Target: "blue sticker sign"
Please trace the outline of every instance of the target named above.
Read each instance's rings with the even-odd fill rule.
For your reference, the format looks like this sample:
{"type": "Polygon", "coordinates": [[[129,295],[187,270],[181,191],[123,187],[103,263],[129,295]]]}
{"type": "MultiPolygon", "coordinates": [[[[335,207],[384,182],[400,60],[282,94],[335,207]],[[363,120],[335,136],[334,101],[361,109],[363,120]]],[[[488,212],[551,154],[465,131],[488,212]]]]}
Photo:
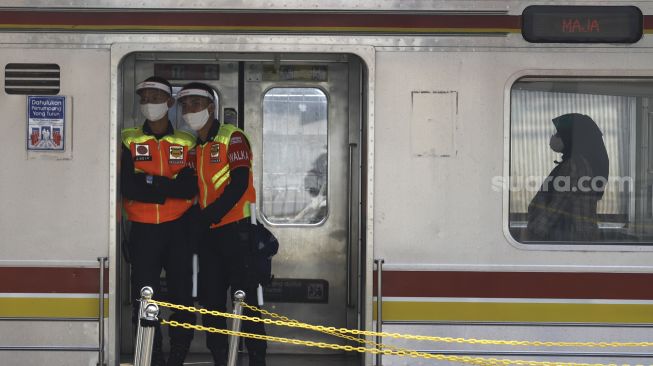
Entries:
{"type": "Polygon", "coordinates": [[[66,96],[28,96],[27,111],[28,120],[27,135],[27,150],[65,151],[65,132],[66,96]]]}

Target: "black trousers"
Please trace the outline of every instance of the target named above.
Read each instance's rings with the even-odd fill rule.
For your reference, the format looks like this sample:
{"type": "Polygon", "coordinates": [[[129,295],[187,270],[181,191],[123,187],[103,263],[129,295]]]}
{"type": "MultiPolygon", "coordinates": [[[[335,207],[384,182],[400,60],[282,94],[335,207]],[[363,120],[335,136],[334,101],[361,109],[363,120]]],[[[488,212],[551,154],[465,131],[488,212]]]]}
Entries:
{"type": "MultiPolygon", "coordinates": [[[[191,235],[188,217],[184,216],[180,219],[159,224],[148,224],[132,222],[130,233],[130,247],[132,262],[132,299],[139,299],[141,288],[145,286],[153,287],[154,299],[161,299],[160,276],[162,268],[166,270],[167,296],[166,300],[172,303],[189,306],[193,306],[192,289],[192,263],[193,249],[189,239],[191,235]]],[[[193,330],[189,330],[179,327],[169,327],[170,345],[188,349],[193,337],[193,330]]],[[[174,311],[169,319],[181,322],[195,324],[195,313],[183,311],[174,311]]],[[[155,336],[155,348],[160,348],[162,336],[158,327],[155,336]]],[[[134,300],[133,321],[135,321],[138,313],[139,301],[134,300]]]]}
{"type": "MultiPolygon", "coordinates": [[[[258,280],[251,264],[250,233],[249,217],[237,222],[205,231],[199,245],[199,289],[200,300],[206,309],[225,312],[229,289],[232,299],[234,291],[243,290],[246,294],[245,302],[257,307],[257,292],[258,280]]],[[[227,348],[227,336],[214,333],[207,333],[206,345],[212,351],[223,350],[227,348]]],[[[226,329],[226,318],[207,315],[202,315],[202,321],[204,326],[226,329]]],[[[245,343],[249,352],[264,354],[268,344],[264,341],[246,338],[245,343]]],[[[264,324],[250,321],[242,321],[242,332],[265,335],[264,324]]],[[[248,309],[244,309],[244,315],[261,317],[260,312],[253,312],[248,309]]]]}

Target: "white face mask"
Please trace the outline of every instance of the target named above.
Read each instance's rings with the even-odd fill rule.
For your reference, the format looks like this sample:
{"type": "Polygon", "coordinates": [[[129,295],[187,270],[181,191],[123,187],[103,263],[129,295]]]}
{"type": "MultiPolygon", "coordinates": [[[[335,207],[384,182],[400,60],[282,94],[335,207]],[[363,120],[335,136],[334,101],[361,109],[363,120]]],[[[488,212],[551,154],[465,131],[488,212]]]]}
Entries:
{"type": "Polygon", "coordinates": [[[140,106],[142,114],[150,121],[157,121],[166,115],[168,111],[168,107],[167,103],[163,103],[159,104],[141,104],[140,106]]]}
{"type": "Polygon", "coordinates": [[[183,114],[182,117],[187,124],[194,130],[197,131],[201,129],[208,121],[209,117],[208,109],[204,109],[198,112],[192,113],[183,114]]]}
{"type": "Polygon", "coordinates": [[[553,135],[552,137],[551,135],[550,144],[549,142],[550,147],[553,151],[558,153],[562,153],[564,149],[564,143],[562,139],[557,135],[553,135]]]}

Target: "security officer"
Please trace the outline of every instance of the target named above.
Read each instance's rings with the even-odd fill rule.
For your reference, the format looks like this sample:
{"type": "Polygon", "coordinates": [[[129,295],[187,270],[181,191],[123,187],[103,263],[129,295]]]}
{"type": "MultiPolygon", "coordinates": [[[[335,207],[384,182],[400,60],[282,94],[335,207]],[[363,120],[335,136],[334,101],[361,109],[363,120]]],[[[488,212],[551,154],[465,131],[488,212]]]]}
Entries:
{"type": "MultiPolygon", "coordinates": [[[[137,85],[137,93],[140,97],[140,108],[147,121],[140,127],[127,128],[122,131],[121,188],[124,209],[131,224],[129,238],[132,263],[132,299],[138,298],[142,286],[153,286],[155,299],[160,293],[159,285],[161,270],[165,268],[169,299],[172,303],[192,306],[192,249],[188,241],[189,234],[189,221],[187,213],[197,193],[195,170],[189,167],[189,151],[195,147],[195,139],[191,134],[174,129],[168,118],[168,110],[174,103],[171,84],[161,77],[151,77],[137,85]]],[[[182,365],[193,337],[193,331],[177,327],[170,327],[170,355],[167,365],[174,366],[182,365]]],[[[165,365],[161,344],[161,332],[156,328],[152,365],[165,365]]],[[[185,323],[196,323],[194,314],[186,312],[174,312],[170,318],[185,323]]],[[[137,314],[138,302],[134,301],[134,313],[137,314]]]]}
{"type": "MultiPolygon", "coordinates": [[[[206,227],[199,245],[199,266],[200,300],[205,307],[212,310],[226,311],[227,289],[245,291],[248,302],[255,303],[258,281],[252,265],[252,252],[250,237],[253,233],[250,221],[250,203],[255,203],[256,197],[253,183],[251,147],[245,133],[233,125],[219,123],[213,116],[216,109],[213,91],[208,85],[201,83],[190,83],[183,87],[178,96],[183,118],[198,133],[196,159],[196,166],[198,170],[199,197],[202,217],[206,227]]],[[[227,336],[209,332],[206,343],[213,356],[216,366],[227,365],[227,336]]],[[[250,366],[265,366],[266,342],[247,338],[245,342],[248,350],[250,366]]],[[[202,320],[205,327],[227,328],[225,318],[204,315],[202,320]]],[[[242,326],[246,333],[265,334],[263,323],[245,321],[242,326]]],[[[245,315],[261,317],[260,313],[245,309],[245,315]]]]}

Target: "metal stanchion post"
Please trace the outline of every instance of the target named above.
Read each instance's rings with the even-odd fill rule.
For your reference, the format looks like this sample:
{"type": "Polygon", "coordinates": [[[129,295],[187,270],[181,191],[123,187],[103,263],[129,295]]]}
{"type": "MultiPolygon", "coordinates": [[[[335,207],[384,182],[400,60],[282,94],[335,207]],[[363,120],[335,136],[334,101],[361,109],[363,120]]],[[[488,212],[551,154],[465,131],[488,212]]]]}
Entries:
{"type": "Polygon", "coordinates": [[[140,364],[139,354],[137,351],[142,347],[143,335],[143,331],[140,320],[145,316],[145,311],[146,307],[153,296],[153,290],[150,286],[146,286],[141,289],[141,295],[139,307],[137,329],[134,365],[140,364]]]}
{"type": "MultiPolygon", "coordinates": [[[[237,361],[238,336],[232,335],[229,340],[228,366],[235,366],[237,361]]],[[[233,311],[235,315],[242,315],[242,303],[245,299],[246,295],[244,291],[239,290],[234,293],[234,309],[233,311]]],[[[236,332],[240,331],[241,320],[235,317],[232,322],[232,331],[236,332]]]]}
{"type": "MultiPolygon", "coordinates": [[[[376,259],[375,261],[377,265],[377,318],[376,331],[380,333],[382,330],[382,319],[383,321],[382,312],[382,271],[383,267],[384,259],[376,259]]],[[[376,359],[376,366],[382,366],[382,354],[377,352],[376,359]]],[[[382,338],[379,334],[376,338],[376,343],[378,344],[382,343],[382,338]]],[[[377,345],[377,349],[381,349],[381,345],[377,345]]]]}
{"type": "Polygon", "coordinates": [[[154,341],[154,336],[158,319],[159,307],[155,304],[148,304],[144,311],[145,315],[140,319],[139,323],[142,329],[142,338],[141,347],[136,350],[136,361],[133,366],[151,366],[152,352],[154,341]]]}

